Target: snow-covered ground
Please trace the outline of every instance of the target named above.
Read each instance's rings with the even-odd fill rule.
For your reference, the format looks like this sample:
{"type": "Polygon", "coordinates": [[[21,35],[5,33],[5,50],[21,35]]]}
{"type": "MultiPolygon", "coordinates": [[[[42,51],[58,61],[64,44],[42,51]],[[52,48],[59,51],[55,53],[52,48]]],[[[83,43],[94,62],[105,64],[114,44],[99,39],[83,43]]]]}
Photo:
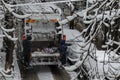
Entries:
{"type": "Polygon", "coordinates": [[[37,72],[37,73],[39,80],[54,80],[53,76],[49,67],[47,66],[42,66],[38,67],[40,68],[39,72],[37,72]]]}

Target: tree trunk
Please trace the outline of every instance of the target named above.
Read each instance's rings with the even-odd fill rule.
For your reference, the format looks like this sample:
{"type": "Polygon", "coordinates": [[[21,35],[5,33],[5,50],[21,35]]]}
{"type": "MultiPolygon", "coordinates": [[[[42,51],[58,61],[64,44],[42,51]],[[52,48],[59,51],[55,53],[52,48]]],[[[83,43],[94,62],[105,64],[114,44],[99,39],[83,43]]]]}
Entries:
{"type": "Polygon", "coordinates": [[[11,69],[13,61],[13,54],[14,46],[14,42],[5,37],[4,40],[4,41],[6,44],[6,59],[5,66],[5,70],[10,69],[11,69]]]}
{"type": "MultiPolygon", "coordinates": [[[[11,70],[13,61],[13,54],[14,46],[14,42],[6,37],[4,37],[3,40],[3,46],[4,46],[6,50],[5,53],[6,51],[6,56],[5,67],[5,71],[9,70],[11,70]]],[[[13,27],[13,15],[8,12],[5,14],[5,20],[6,24],[5,28],[8,29],[14,28],[13,27]]],[[[13,32],[7,32],[7,34],[11,36],[12,38],[13,36],[13,32]]],[[[11,72],[12,71],[10,71],[10,72],[11,72]]]]}
{"type": "MultiPolygon", "coordinates": [[[[70,29],[74,29],[74,20],[75,19],[71,20],[69,24],[70,28],[70,29]]],[[[74,12],[73,10],[72,12],[70,7],[70,16],[72,16],[74,12]]]]}

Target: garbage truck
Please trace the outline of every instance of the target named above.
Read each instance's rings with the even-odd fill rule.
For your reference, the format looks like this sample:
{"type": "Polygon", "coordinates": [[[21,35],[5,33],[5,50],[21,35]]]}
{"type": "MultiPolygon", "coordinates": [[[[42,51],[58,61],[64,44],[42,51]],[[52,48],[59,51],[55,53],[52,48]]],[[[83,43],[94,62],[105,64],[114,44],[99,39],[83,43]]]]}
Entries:
{"type": "Polygon", "coordinates": [[[28,6],[21,7],[21,11],[24,13],[32,13],[32,15],[31,16],[26,18],[21,21],[23,21],[22,26],[20,30],[21,31],[20,34],[18,42],[19,46],[17,47],[20,47],[19,52],[22,52],[19,55],[21,59],[21,56],[23,51],[23,47],[22,42],[23,44],[23,39],[20,37],[24,36],[28,36],[27,35],[31,36],[31,38],[32,38],[30,42],[31,42],[31,65],[58,65],[60,64],[59,57],[60,59],[59,42],[60,37],[57,36],[60,34],[62,33],[60,33],[62,29],[61,29],[58,31],[57,27],[60,27],[55,24],[59,22],[57,21],[61,19],[61,15],[60,8],[53,4],[49,4],[51,5],[36,6],[32,6],[26,5],[28,6]]]}

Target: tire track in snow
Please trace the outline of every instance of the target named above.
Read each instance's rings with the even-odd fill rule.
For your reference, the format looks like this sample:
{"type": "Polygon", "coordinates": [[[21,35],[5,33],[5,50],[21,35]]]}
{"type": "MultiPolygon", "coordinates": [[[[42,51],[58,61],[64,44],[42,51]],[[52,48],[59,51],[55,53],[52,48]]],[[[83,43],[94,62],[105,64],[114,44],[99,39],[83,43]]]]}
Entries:
{"type": "Polygon", "coordinates": [[[36,66],[35,70],[37,75],[39,79],[40,80],[54,80],[53,76],[49,67],[47,66],[36,66]]]}
{"type": "Polygon", "coordinates": [[[23,78],[22,80],[70,80],[70,76],[69,75],[64,69],[60,69],[56,66],[33,66],[32,68],[24,70],[22,70],[23,78]]]}
{"type": "Polygon", "coordinates": [[[64,69],[60,69],[56,66],[50,66],[52,74],[53,74],[54,80],[70,80],[70,76],[69,75],[64,69]]]}
{"type": "Polygon", "coordinates": [[[34,71],[35,71],[37,75],[39,80],[70,80],[70,76],[69,75],[64,69],[60,69],[56,66],[36,66],[35,68],[34,66],[34,71]]]}

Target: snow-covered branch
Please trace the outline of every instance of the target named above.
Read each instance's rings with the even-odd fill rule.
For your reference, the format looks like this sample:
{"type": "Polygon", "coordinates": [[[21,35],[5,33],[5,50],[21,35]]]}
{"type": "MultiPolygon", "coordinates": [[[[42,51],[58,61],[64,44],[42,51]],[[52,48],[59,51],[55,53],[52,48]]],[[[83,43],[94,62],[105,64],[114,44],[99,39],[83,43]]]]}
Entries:
{"type": "Polygon", "coordinates": [[[1,37],[6,37],[11,40],[14,41],[15,41],[19,38],[13,38],[9,35],[8,34],[7,32],[13,32],[15,29],[14,28],[10,29],[5,29],[5,28],[1,26],[1,30],[3,31],[4,35],[1,35],[1,37]]]}
{"type": "Polygon", "coordinates": [[[71,11],[73,11],[75,7],[74,6],[74,5],[70,2],[66,4],[70,7],[71,11]]]}
{"type": "Polygon", "coordinates": [[[86,17],[85,16],[87,13],[86,12],[91,10],[92,9],[99,4],[97,2],[96,4],[80,12],[75,13],[74,12],[72,16],[65,17],[67,18],[61,21],[58,22],[60,23],[58,24],[63,25],[69,22],[78,16],[82,17],[86,17]]]}
{"type": "Polygon", "coordinates": [[[64,67],[67,71],[74,71],[75,70],[83,64],[88,55],[88,53],[85,53],[84,58],[85,59],[77,61],[74,65],[70,66],[64,67]]]}
{"type": "Polygon", "coordinates": [[[15,41],[19,39],[17,38],[13,38],[4,31],[3,32],[7,38],[13,41],[15,41]]]}
{"type": "Polygon", "coordinates": [[[81,0],[61,0],[59,1],[54,1],[48,2],[36,3],[32,3],[20,4],[12,5],[9,7],[15,7],[26,6],[30,5],[29,6],[42,5],[52,4],[56,4],[60,3],[58,4],[63,3],[70,2],[83,1],[81,0]]]}
{"type": "Polygon", "coordinates": [[[0,35],[0,37],[6,37],[11,40],[14,41],[18,40],[16,39],[18,38],[13,38],[9,35],[8,34],[9,32],[13,32],[15,29],[16,28],[9,29],[5,29],[0,23],[0,27],[4,34],[5,35],[0,35]]]}
{"type": "Polygon", "coordinates": [[[5,29],[5,28],[1,26],[1,29],[6,32],[12,32],[16,29],[15,28],[9,29],[5,29]]]}
{"type": "Polygon", "coordinates": [[[26,18],[30,16],[32,15],[30,14],[20,15],[14,12],[14,9],[12,9],[10,4],[7,4],[3,1],[5,0],[2,0],[2,2],[6,9],[14,15],[15,17],[20,18],[26,18]]]}
{"type": "Polygon", "coordinates": [[[31,14],[20,15],[15,13],[16,12],[12,12],[13,15],[18,18],[26,18],[31,16],[31,14]]]}
{"type": "MultiPolygon", "coordinates": [[[[102,1],[94,0],[97,2],[92,3],[88,8],[79,12],[73,14],[72,16],[66,17],[67,18],[59,22],[61,25],[65,24],[70,21],[79,16],[82,22],[83,21],[86,25],[87,23],[87,28],[82,31],[79,36],[75,37],[75,39],[76,39],[83,35],[84,39],[84,41],[79,44],[77,44],[77,48],[79,46],[80,51],[81,49],[81,52],[79,51],[79,54],[83,53],[84,54],[85,54],[88,49],[89,51],[89,48],[87,47],[91,42],[96,44],[98,47],[98,48],[102,49],[103,48],[99,48],[103,45],[103,43],[107,45],[104,49],[106,49],[106,51],[104,51],[104,55],[102,57],[100,56],[100,61],[101,59],[103,64],[102,67],[103,71],[103,75],[105,74],[109,79],[112,75],[113,78],[113,75],[115,80],[115,76],[118,75],[116,76],[120,75],[114,71],[116,69],[117,72],[118,68],[118,67],[116,68],[116,64],[114,69],[113,65],[117,63],[114,63],[114,64],[110,62],[119,62],[120,60],[119,53],[120,55],[120,44],[119,39],[120,41],[119,34],[119,27],[120,9],[120,5],[118,5],[119,1],[117,0],[100,0],[102,1]],[[112,69],[112,70],[105,72],[106,66],[110,69],[112,69]],[[110,65],[111,63],[112,65],[112,66],[110,65]],[[113,73],[117,74],[115,75],[113,73]],[[95,39],[95,43],[94,41],[95,39]],[[99,42],[100,40],[100,44],[99,42]],[[111,60],[110,58],[111,56],[111,60]],[[96,4],[98,5],[95,5],[96,4]]],[[[93,62],[89,60],[84,62],[83,60],[85,59],[86,55],[83,55],[84,57],[81,61],[81,59],[78,60],[79,57],[75,59],[71,59],[69,60],[77,62],[73,65],[69,67],[69,66],[64,68],[67,69],[65,70],[72,71],[76,69],[81,68],[82,63],[83,64],[87,65],[85,67],[92,67],[88,69],[89,71],[86,73],[90,75],[90,78],[93,75],[97,77],[97,72],[95,73],[94,74],[95,68],[98,68],[101,63],[98,65],[96,61],[96,67],[94,68],[92,66],[94,65],[91,65],[89,66],[90,62],[93,62]]],[[[94,59],[92,60],[97,61],[97,59],[99,64],[99,62],[98,56],[95,56],[97,53],[91,50],[89,55],[88,56],[92,58],[93,57],[94,59]],[[93,55],[91,54],[94,53],[93,55]],[[94,54],[94,57],[93,56],[94,54]]],[[[90,80],[94,80],[92,77],[90,80]]],[[[99,70],[98,74],[100,72],[99,70]]],[[[103,79],[104,78],[100,79],[103,80],[103,79]]],[[[72,50],[71,53],[73,50],[72,48],[72,50]]],[[[75,52],[78,53],[77,51],[75,52]]],[[[99,54],[101,55],[103,54],[99,54]]],[[[99,78],[97,79],[99,80],[99,78]]],[[[119,63],[118,64],[119,66],[119,63]]]]}

